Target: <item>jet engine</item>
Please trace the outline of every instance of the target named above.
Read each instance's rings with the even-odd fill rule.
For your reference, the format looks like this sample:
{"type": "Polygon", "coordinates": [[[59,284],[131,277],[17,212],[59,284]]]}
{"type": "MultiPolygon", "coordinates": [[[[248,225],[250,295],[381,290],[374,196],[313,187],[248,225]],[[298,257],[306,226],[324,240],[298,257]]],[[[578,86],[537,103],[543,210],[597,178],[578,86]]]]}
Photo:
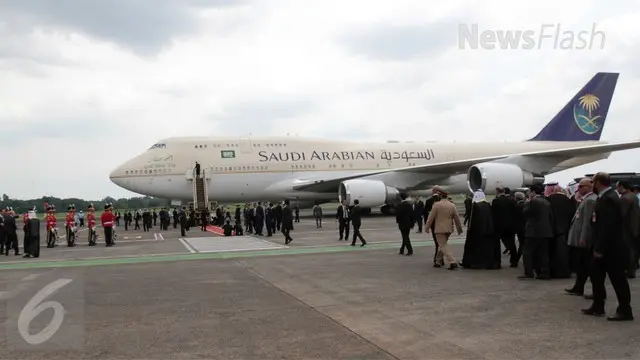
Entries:
{"type": "Polygon", "coordinates": [[[358,199],[361,207],[368,208],[380,206],[390,202],[394,202],[399,201],[399,193],[397,189],[392,187],[386,186],[383,181],[376,180],[355,179],[342,182],[339,186],[339,201],[346,200],[348,206],[353,205],[353,201],[358,199]]]}
{"type": "Polygon", "coordinates": [[[507,187],[513,189],[520,188],[536,184],[540,184],[544,183],[544,177],[535,175],[529,172],[522,170],[519,166],[511,164],[497,163],[488,162],[474,165],[469,168],[467,175],[467,181],[470,191],[475,191],[479,189],[486,193],[494,193],[497,187],[507,187]]]}

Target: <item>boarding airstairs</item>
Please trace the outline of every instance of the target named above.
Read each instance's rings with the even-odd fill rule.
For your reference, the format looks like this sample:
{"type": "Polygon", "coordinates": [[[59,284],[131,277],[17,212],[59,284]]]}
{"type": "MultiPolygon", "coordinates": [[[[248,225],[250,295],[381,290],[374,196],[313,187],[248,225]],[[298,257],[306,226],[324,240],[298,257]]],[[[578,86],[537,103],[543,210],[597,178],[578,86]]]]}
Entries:
{"type": "Polygon", "coordinates": [[[192,171],[190,178],[192,182],[193,192],[193,202],[195,211],[203,211],[208,209],[209,199],[208,201],[207,177],[207,173],[204,169],[200,172],[200,176],[196,175],[195,171],[192,171]]]}

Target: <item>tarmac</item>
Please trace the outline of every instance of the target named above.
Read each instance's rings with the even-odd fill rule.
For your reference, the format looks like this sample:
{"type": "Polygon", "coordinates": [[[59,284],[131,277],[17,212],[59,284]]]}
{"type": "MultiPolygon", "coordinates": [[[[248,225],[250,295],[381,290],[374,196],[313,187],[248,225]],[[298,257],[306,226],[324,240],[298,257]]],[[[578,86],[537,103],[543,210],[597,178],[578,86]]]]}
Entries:
{"type": "MultiPolygon", "coordinates": [[[[580,310],[590,304],[586,299],[562,294],[573,280],[517,281],[520,269],[450,271],[431,267],[434,247],[429,234],[411,234],[415,247],[414,257],[398,256],[400,237],[393,217],[364,217],[362,233],[370,245],[353,247],[338,239],[335,220],[326,218],[320,230],[309,217],[294,225],[293,242],[287,246],[281,233],[271,237],[221,237],[192,228],[184,239],[175,228],[161,233],[157,226],[146,232],[119,229],[115,247],[87,246],[86,232],[80,231],[80,245],[71,249],[62,244],[52,250],[43,246],[39,259],[0,255],[0,315],[6,326],[0,331],[0,356],[4,359],[421,359],[640,359],[639,322],[611,323],[602,318],[581,315],[580,310]],[[29,314],[37,313],[38,302],[43,307],[58,306],[58,311],[45,310],[30,323],[29,314]],[[50,332],[42,331],[52,319],[59,319],[59,326],[50,325],[50,332]]],[[[640,308],[638,280],[631,280],[633,307],[640,308]]],[[[463,237],[452,239],[454,254],[461,257],[463,237]]],[[[615,310],[615,295],[609,286],[608,313],[615,310]]]]}

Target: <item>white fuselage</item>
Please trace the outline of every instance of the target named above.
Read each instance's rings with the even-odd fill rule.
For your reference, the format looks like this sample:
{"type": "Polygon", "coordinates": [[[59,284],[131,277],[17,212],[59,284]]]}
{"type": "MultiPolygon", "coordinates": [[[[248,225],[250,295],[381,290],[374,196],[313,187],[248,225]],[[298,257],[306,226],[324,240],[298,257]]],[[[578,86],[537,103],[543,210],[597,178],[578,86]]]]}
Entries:
{"type": "MultiPolygon", "coordinates": [[[[532,142],[510,143],[362,143],[308,139],[293,137],[269,138],[234,138],[195,137],[191,138],[172,138],[161,141],[145,152],[126,162],[111,173],[110,178],[116,184],[126,189],[143,195],[181,200],[193,200],[193,187],[189,177],[197,160],[207,179],[209,200],[224,202],[241,202],[261,200],[278,201],[286,198],[310,201],[328,201],[337,200],[337,192],[307,192],[294,190],[293,185],[303,180],[329,179],[388,169],[477,158],[592,145],[598,142],[532,142]]],[[[439,181],[438,185],[445,185],[453,192],[462,192],[467,189],[466,176],[462,174],[442,174],[416,173],[412,175],[424,182],[439,181]]],[[[584,157],[576,157],[546,169],[546,173],[552,173],[606,158],[608,154],[584,157]]],[[[391,172],[364,178],[382,180],[389,186],[397,185],[397,173],[391,172]]]]}

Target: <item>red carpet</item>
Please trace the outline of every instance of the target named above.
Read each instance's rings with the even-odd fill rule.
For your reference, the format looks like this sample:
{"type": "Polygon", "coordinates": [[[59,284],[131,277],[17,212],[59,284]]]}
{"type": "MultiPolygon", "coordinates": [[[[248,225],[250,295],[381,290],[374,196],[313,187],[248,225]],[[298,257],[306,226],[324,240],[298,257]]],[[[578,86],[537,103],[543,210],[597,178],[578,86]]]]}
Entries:
{"type": "Polygon", "coordinates": [[[207,231],[211,232],[218,235],[224,235],[223,229],[220,227],[216,226],[208,225],[206,229],[207,229],[207,231]]]}

